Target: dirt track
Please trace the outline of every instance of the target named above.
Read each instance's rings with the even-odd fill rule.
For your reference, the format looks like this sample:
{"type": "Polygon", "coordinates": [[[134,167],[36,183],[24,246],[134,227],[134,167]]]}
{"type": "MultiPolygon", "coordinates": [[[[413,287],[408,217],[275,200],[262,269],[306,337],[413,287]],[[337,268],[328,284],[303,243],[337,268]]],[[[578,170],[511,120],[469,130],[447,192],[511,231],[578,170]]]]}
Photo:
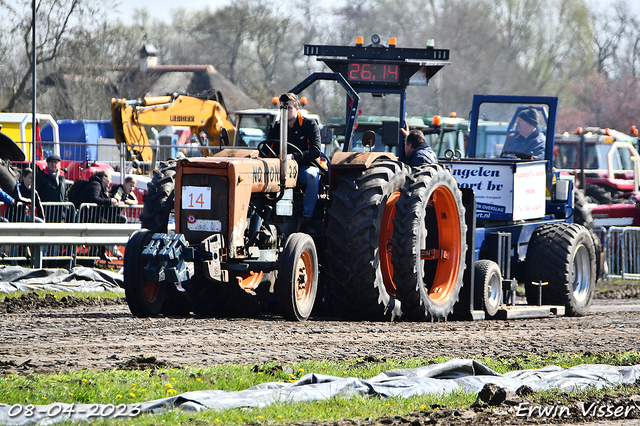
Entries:
{"type": "MultiPolygon", "coordinates": [[[[32,295],[0,302],[0,374],[48,373],[76,369],[94,369],[120,367],[136,368],[136,361],[152,363],[151,367],[161,365],[179,366],[230,363],[259,363],[274,360],[284,364],[306,359],[344,360],[359,357],[385,358],[446,356],[463,358],[487,356],[497,357],[536,353],[542,355],[558,352],[569,353],[635,351],[640,347],[640,301],[637,290],[618,291],[612,297],[627,297],[631,299],[596,300],[589,315],[581,318],[555,318],[527,320],[432,323],[371,323],[313,320],[305,323],[286,322],[279,318],[243,320],[189,318],[166,318],[144,319],[133,318],[123,301],[106,301],[107,305],[93,306],[75,298],[58,300],[51,295],[44,301],[32,295]],[[144,360],[140,355],[156,356],[144,360]]],[[[406,415],[375,419],[359,419],[334,422],[296,423],[301,426],[324,426],[489,425],[506,424],[519,425],[562,423],[576,425],[626,426],[640,424],[640,395],[587,398],[584,402],[639,408],[623,421],[608,421],[595,417],[582,418],[575,407],[570,418],[523,418],[515,415],[514,410],[524,399],[512,397],[494,407],[479,402],[464,410],[434,408],[406,415]]]]}
{"type": "Polygon", "coordinates": [[[176,366],[263,362],[271,360],[288,363],[306,359],[342,360],[368,356],[385,358],[447,356],[453,357],[508,356],[531,354],[633,351],[640,349],[640,301],[636,299],[624,300],[596,300],[589,315],[581,318],[555,318],[528,320],[430,323],[373,323],[314,320],[303,323],[286,322],[278,318],[242,320],[190,318],[165,318],[143,319],[133,318],[126,305],[80,306],[65,308],[43,308],[21,313],[8,313],[0,316],[0,372],[48,372],[84,368],[93,369],[110,368],[139,355],[152,355],[176,366]]]}

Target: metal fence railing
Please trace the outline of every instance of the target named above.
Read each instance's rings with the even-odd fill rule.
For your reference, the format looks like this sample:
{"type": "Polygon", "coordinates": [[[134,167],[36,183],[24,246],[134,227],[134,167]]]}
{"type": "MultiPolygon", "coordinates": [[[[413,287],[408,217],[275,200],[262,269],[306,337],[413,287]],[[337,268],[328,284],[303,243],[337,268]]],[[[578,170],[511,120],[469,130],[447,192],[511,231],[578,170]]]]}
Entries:
{"type": "MultiPolygon", "coordinates": [[[[640,227],[612,227],[608,228],[597,228],[593,230],[602,242],[604,263],[604,278],[640,279],[640,227]]],[[[94,204],[82,204],[77,210],[72,203],[48,203],[42,203],[45,217],[47,223],[109,223],[116,227],[120,224],[139,224],[143,205],[129,205],[122,207],[105,207],[94,204]]],[[[42,260],[67,260],[73,265],[77,259],[97,260],[105,255],[116,258],[122,256],[124,252],[124,246],[117,245],[93,246],[79,246],[59,245],[55,244],[56,238],[51,236],[52,244],[42,248],[42,260]]],[[[0,201],[0,220],[8,222],[28,222],[30,211],[29,207],[20,203],[14,206],[5,206],[0,201]]],[[[33,254],[27,246],[11,245],[1,245],[0,250],[0,257],[5,261],[17,262],[29,259],[33,254]]]]}
{"type": "Polygon", "coordinates": [[[602,239],[605,264],[605,268],[608,278],[640,279],[640,227],[610,227],[604,231],[604,238],[602,239]]]}
{"type": "MultiPolygon", "coordinates": [[[[73,203],[65,202],[56,203],[50,202],[42,203],[46,223],[85,223],[139,224],[143,205],[129,205],[122,207],[106,207],[95,204],[81,204],[77,211],[73,203]]],[[[56,237],[51,237],[52,244],[40,248],[41,252],[37,255],[43,260],[60,261],[68,261],[72,266],[78,259],[92,260],[112,258],[122,258],[124,251],[124,246],[118,245],[91,246],[55,245],[56,237]]],[[[21,261],[26,261],[37,254],[32,252],[33,248],[22,245],[2,245],[0,249],[0,256],[3,260],[16,264],[21,261]]],[[[30,221],[30,208],[22,203],[12,206],[5,206],[0,201],[0,211],[3,215],[3,221],[17,223],[30,221]]]]}

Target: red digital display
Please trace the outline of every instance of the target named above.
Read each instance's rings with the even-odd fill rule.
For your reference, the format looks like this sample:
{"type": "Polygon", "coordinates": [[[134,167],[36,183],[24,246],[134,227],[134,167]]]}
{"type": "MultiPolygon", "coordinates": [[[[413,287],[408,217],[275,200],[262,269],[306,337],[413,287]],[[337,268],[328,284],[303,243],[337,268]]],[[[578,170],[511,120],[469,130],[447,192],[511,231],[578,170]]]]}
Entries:
{"type": "Polygon", "coordinates": [[[348,63],[348,80],[360,82],[385,83],[400,83],[399,65],[392,65],[373,63],[348,63]]]}

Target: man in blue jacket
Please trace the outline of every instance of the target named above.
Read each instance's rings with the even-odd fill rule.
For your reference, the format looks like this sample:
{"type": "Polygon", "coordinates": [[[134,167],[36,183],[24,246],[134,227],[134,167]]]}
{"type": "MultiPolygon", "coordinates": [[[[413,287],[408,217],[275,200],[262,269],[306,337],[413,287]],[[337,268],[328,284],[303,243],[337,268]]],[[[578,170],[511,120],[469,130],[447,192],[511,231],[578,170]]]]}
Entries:
{"type": "Polygon", "coordinates": [[[502,158],[516,158],[536,160],[540,160],[544,159],[545,151],[545,144],[546,140],[544,135],[538,127],[538,115],[535,109],[530,108],[521,111],[518,115],[516,123],[516,129],[518,133],[514,136],[507,138],[501,154],[502,158]]]}
{"type": "MultiPolygon", "coordinates": [[[[412,167],[416,167],[422,164],[437,164],[438,162],[437,156],[426,140],[422,131],[415,129],[408,132],[406,135],[404,143],[404,150],[405,156],[403,161],[408,165],[412,167]]],[[[403,130],[403,136],[405,133],[403,130]]]]}

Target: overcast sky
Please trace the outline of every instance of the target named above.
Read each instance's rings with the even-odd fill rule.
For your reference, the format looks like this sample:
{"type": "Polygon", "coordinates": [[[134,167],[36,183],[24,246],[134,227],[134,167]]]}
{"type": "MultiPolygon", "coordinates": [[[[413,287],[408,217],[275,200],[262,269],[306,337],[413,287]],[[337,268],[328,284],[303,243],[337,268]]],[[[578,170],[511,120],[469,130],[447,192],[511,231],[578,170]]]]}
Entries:
{"type": "MultiPolygon", "coordinates": [[[[150,12],[151,16],[165,21],[170,23],[172,16],[172,11],[178,8],[182,8],[188,11],[198,11],[203,10],[207,7],[212,11],[229,4],[229,0],[128,0],[122,0],[118,8],[120,13],[114,12],[109,15],[115,19],[120,18],[123,22],[128,23],[133,20],[133,9],[141,9],[145,8],[150,12]]],[[[341,0],[316,0],[312,3],[329,8],[336,4],[340,4],[341,0]]]]}
{"type": "MultiPolygon", "coordinates": [[[[202,10],[207,6],[211,11],[229,4],[228,0],[182,0],[178,1],[172,0],[122,0],[119,9],[119,13],[111,13],[115,20],[118,16],[125,22],[132,22],[132,17],[133,9],[137,8],[140,9],[145,8],[150,12],[152,17],[158,18],[167,22],[171,22],[172,11],[178,7],[188,10],[202,10]]],[[[328,9],[337,5],[339,6],[345,0],[316,0],[313,4],[318,4],[323,6],[328,9]]],[[[587,4],[597,6],[602,4],[611,5],[617,0],[587,0],[587,4]]],[[[628,4],[634,9],[634,12],[640,14],[640,1],[636,0],[627,0],[628,4]]]]}
{"type": "MultiPolygon", "coordinates": [[[[125,23],[132,23],[135,16],[134,9],[141,9],[146,8],[153,18],[161,19],[168,23],[171,21],[172,11],[178,8],[183,8],[189,11],[197,11],[202,10],[207,7],[212,11],[229,4],[229,0],[121,0],[117,0],[120,4],[116,9],[112,7],[108,8],[110,18],[114,20],[120,19],[125,23]]],[[[346,0],[315,0],[314,4],[321,5],[328,9],[341,4],[346,0]]],[[[597,7],[602,4],[607,5],[613,4],[616,0],[587,0],[587,4],[597,7]]],[[[640,15],[640,1],[636,0],[626,0],[636,14],[640,15]]],[[[17,0],[4,0],[10,5],[15,7],[18,2],[17,0]]],[[[0,22],[2,22],[2,16],[0,16],[0,22]]]]}

